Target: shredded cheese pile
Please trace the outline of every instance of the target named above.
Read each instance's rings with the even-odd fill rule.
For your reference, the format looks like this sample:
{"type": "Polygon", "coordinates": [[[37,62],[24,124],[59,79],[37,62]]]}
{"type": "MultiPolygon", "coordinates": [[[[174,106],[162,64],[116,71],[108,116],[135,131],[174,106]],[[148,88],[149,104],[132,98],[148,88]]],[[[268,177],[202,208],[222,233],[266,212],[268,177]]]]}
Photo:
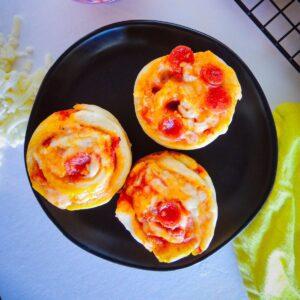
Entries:
{"type": "MultiPolygon", "coordinates": [[[[45,66],[31,73],[32,62],[28,59],[33,50],[31,47],[27,47],[24,52],[18,51],[21,21],[20,17],[15,16],[13,20],[13,27],[11,32],[6,39],[0,32],[0,148],[7,146],[15,147],[23,143],[28,119],[34,101],[39,87],[51,62],[50,55],[46,56],[45,61],[45,66]],[[18,68],[15,66],[18,62],[18,68]]],[[[1,152],[0,159],[1,161],[1,152]]]]}

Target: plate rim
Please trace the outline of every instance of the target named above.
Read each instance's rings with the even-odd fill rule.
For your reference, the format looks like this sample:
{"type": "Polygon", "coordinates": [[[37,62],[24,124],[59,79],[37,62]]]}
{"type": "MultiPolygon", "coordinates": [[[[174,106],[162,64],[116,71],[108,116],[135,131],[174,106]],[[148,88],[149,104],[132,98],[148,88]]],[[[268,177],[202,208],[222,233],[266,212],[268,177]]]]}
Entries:
{"type": "Polygon", "coordinates": [[[40,86],[28,120],[25,137],[24,146],[24,160],[27,179],[37,201],[47,216],[62,234],[69,240],[77,246],[86,251],[96,256],[111,262],[121,265],[138,269],[153,271],[169,271],[181,269],[189,267],[198,263],[209,257],[235,238],[254,218],[263,206],[272,190],[276,177],[278,158],[278,144],[276,128],[270,107],[266,97],[259,83],[250,69],[244,61],[230,48],[222,42],[211,36],[198,30],[182,25],[166,21],[141,19],[132,19],[108,24],[96,29],[82,37],[66,49],[55,61],[46,74],[40,86]],[[40,194],[33,189],[28,172],[26,158],[26,154],[30,138],[29,133],[29,126],[30,122],[34,117],[33,113],[39,102],[41,90],[56,68],[67,55],[90,38],[102,32],[128,25],[155,25],[170,28],[174,28],[178,30],[193,33],[208,38],[222,47],[237,59],[237,61],[247,72],[255,86],[257,91],[260,96],[264,111],[265,111],[269,126],[273,154],[271,165],[272,169],[267,189],[266,189],[261,201],[256,209],[248,218],[229,238],[224,241],[217,247],[209,253],[205,253],[194,261],[180,266],[174,266],[170,264],[164,264],[165,267],[148,267],[133,263],[120,260],[98,252],[85,245],[74,238],[59,225],[49,212],[44,203],[39,199],[40,194]]]}

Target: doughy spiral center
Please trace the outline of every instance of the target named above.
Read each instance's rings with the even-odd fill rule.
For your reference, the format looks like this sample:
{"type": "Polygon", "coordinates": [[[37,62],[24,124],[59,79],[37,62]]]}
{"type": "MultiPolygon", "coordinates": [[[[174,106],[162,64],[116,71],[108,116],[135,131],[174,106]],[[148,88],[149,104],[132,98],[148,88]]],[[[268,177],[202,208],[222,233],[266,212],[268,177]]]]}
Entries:
{"type": "Polygon", "coordinates": [[[94,128],[83,128],[76,130],[69,128],[64,128],[59,132],[52,136],[46,138],[42,144],[37,150],[35,154],[36,161],[45,178],[50,180],[51,178],[62,181],[66,184],[81,183],[93,182],[93,179],[98,178],[106,181],[110,176],[114,168],[115,158],[115,149],[119,142],[119,138],[110,135],[94,128]]]}

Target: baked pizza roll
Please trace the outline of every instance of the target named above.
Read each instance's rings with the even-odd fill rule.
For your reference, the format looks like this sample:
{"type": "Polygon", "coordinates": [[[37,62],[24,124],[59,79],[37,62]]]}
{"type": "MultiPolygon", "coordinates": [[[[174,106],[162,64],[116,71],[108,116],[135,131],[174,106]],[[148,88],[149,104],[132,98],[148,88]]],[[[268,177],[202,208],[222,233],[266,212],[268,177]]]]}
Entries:
{"type": "Polygon", "coordinates": [[[196,255],[206,250],[211,242],[214,233],[217,217],[217,207],[215,190],[212,181],[205,169],[190,157],[179,153],[165,151],[146,156],[136,163],[131,171],[121,192],[117,203],[116,216],[134,238],[155,255],[160,262],[170,263],[191,254],[196,255]]]}
{"type": "Polygon", "coordinates": [[[226,132],[232,120],[237,102],[242,97],[240,84],[234,70],[216,55],[209,51],[193,53],[191,49],[185,46],[178,46],[168,55],[156,59],[147,64],[139,73],[135,83],[134,92],[134,101],[136,114],[140,124],[147,135],[160,144],[168,148],[185,150],[201,148],[212,142],[220,135],[226,132]]]}
{"type": "Polygon", "coordinates": [[[118,121],[111,113],[95,105],[79,104],[70,109],[56,112],[49,116],[38,126],[33,134],[29,143],[26,158],[28,172],[33,188],[51,203],[62,209],[75,210],[95,207],[107,203],[123,185],[131,167],[131,152],[128,137],[118,121]]]}

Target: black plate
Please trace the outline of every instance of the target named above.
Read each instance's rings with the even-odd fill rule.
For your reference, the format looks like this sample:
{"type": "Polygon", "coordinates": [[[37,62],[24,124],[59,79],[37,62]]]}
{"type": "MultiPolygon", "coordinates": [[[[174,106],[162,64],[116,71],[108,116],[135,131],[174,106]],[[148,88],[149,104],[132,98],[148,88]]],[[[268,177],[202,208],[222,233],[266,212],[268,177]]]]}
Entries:
{"type": "Polygon", "coordinates": [[[183,44],[190,46],[195,51],[211,50],[234,68],[242,85],[243,95],[242,101],[238,103],[234,118],[228,132],[203,149],[183,152],[194,158],[206,168],[211,176],[215,185],[219,210],[219,215],[215,235],[209,249],[200,255],[187,257],[171,264],[160,264],[154,256],[137,243],[115,217],[116,196],[110,203],[98,208],[74,212],[60,210],[51,205],[35,191],[35,196],[48,216],[65,236],[84,249],[103,258],[129,266],[157,270],[167,270],[185,267],[200,261],[214,252],[235,236],[241,229],[247,225],[261,207],[268,195],[274,181],[277,159],[277,144],[275,128],[270,110],[261,88],[251,72],[242,60],[229,48],[215,39],[199,32],[177,25],[153,21],[127,21],[106,26],[93,32],[70,47],[56,62],[50,70],[43,82],[32,110],[27,130],[25,145],[25,153],[32,133],[41,121],[54,112],[72,107],[75,103],[92,103],[107,109],[117,117],[126,131],[132,144],[133,162],[146,155],[164,149],[145,135],[138,123],[134,112],[133,97],[133,86],[137,75],[143,66],[153,59],[166,54],[176,45],[183,44]]]}

